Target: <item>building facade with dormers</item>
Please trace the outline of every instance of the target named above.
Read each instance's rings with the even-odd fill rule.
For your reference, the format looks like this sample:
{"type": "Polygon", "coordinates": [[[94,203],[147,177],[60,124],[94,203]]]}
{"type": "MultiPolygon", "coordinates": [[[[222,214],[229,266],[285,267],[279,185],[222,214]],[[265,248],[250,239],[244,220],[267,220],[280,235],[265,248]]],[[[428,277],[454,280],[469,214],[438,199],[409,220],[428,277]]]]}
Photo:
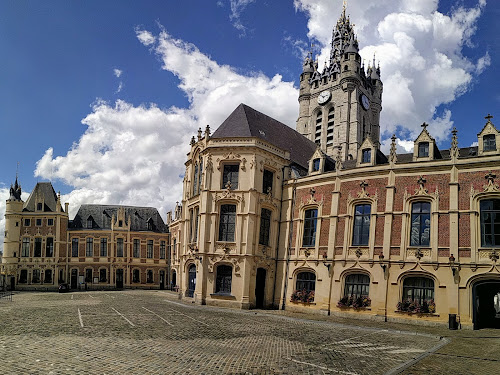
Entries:
{"type": "Polygon", "coordinates": [[[167,286],[168,274],[169,237],[168,228],[155,208],[122,206],[96,205],[82,205],[73,220],[69,220],[68,213],[69,204],[62,207],[60,197],[49,182],[39,182],[24,203],[21,198],[21,188],[17,180],[11,188],[10,196],[6,203],[6,224],[3,255],[1,269],[8,287],[13,290],[57,290],[61,283],[67,283],[72,290],[85,289],[109,289],[132,288],[162,289],[167,286]]]}
{"type": "Polygon", "coordinates": [[[460,148],[457,130],[451,131],[449,148],[439,149],[426,123],[416,140],[413,153],[397,154],[395,136],[387,156],[380,151],[379,115],[382,108],[382,84],[379,69],[373,66],[365,73],[350,22],[343,13],[334,30],[330,62],[321,73],[310,57],[306,58],[300,82],[299,104],[300,110],[295,132],[285,125],[245,105],[240,105],[211,136],[209,129],[192,139],[187,161],[182,201],[176,207],[171,229],[172,241],[172,275],[182,298],[198,303],[245,308],[270,307],[333,314],[353,314],[361,317],[469,327],[500,327],[500,143],[500,134],[488,115],[485,127],[478,123],[478,146],[460,148]]]}

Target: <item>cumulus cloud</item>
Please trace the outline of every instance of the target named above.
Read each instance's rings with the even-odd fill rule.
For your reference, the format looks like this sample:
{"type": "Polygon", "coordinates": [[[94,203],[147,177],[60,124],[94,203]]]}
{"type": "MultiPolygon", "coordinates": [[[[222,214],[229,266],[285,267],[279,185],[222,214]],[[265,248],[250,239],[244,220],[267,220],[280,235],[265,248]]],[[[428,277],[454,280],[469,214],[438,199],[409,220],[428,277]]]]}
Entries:
{"type": "MultiPolygon", "coordinates": [[[[461,6],[453,8],[448,15],[438,12],[438,0],[350,0],[347,11],[352,21],[356,24],[355,28],[361,48],[360,53],[366,62],[372,61],[374,53],[381,68],[381,72],[384,85],[383,106],[381,117],[381,129],[384,137],[389,137],[398,130],[409,133],[409,139],[415,139],[421,130],[420,125],[424,121],[430,124],[429,130],[438,142],[449,138],[449,132],[453,124],[451,112],[446,109],[438,114],[438,108],[451,102],[464,93],[471,87],[475,76],[483,72],[491,63],[488,52],[475,63],[461,52],[464,46],[474,47],[471,40],[476,30],[477,22],[486,3],[485,0],[478,1],[476,5],[470,8],[461,6]]],[[[295,0],[294,5],[297,11],[304,11],[308,16],[308,37],[320,42],[323,46],[319,58],[321,67],[329,54],[333,19],[337,19],[341,12],[341,2],[333,2],[329,0],[295,0]]]]}
{"type": "Polygon", "coordinates": [[[229,17],[232,22],[233,26],[240,32],[240,37],[245,36],[247,31],[247,27],[242,24],[241,17],[242,13],[248,5],[255,2],[255,0],[230,0],[230,6],[231,12],[229,17]]]}
{"type": "Polygon", "coordinates": [[[122,100],[111,103],[99,100],[93,105],[91,113],[81,121],[88,128],[80,138],[65,155],[55,155],[53,148],[49,148],[37,163],[34,175],[50,180],[59,180],[75,188],[71,193],[62,197],[63,202],[70,202],[70,217],[74,212],[81,203],[123,204],[153,206],[159,208],[163,217],[181,196],[185,157],[189,149],[189,141],[199,128],[210,124],[213,131],[242,102],[247,104],[287,124],[294,125],[298,114],[298,90],[294,88],[292,82],[284,82],[279,74],[270,78],[259,72],[247,75],[240,74],[232,67],[218,63],[203,53],[194,45],[172,37],[163,29],[155,36],[149,31],[137,29],[136,33],[138,40],[158,57],[163,69],[176,75],[179,80],[179,87],[186,95],[190,103],[188,108],[158,108],[155,104],[134,105],[122,100]]]}
{"type": "Polygon", "coordinates": [[[119,78],[122,75],[123,71],[119,69],[116,69],[116,67],[113,71],[113,72],[115,76],[115,77],[119,78]]]}

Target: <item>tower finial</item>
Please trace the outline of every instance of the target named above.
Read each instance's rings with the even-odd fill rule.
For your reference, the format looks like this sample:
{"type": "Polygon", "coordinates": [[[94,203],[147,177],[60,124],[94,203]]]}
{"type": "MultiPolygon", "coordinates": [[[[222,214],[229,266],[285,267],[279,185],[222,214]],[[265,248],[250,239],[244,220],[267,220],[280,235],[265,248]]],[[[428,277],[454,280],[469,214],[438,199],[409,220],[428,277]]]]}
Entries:
{"type": "Polygon", "coordinates": [[[343,0],[343,17],[345,18],[346,11],[347,5],[347,0],[343,0]]]}

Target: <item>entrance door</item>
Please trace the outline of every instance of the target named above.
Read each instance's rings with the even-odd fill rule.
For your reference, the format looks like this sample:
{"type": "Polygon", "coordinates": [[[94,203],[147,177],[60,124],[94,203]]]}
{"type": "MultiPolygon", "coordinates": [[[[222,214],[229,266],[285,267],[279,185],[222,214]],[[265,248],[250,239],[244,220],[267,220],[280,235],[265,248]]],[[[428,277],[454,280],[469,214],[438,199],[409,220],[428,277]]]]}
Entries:
{"type": "Polygon", "coordinates": [[[266,270],[263,268],[259,268],[257,269],[256,280],[255,294],[256,300],[256,308],[263,308],[264,306],[265,285],[266,277],[266,270]]]}
{"type": "Polygon", "coordinates": [[[496,280],[488,280],[482,281],[476,283],[473,288],[473,315],[474,329],[489,328],[500,328],[500,281],[496,280]]]}
{"type": "Polygon", "coordinates": [[[15,289],[15,278],[16,280],[15,276],[11,276],[10,278],[10,282],[9,289],[10,291],[14,291],[15,289]]]}
{"type": "Polygon", "coordinates": [[[163,290],[164,288],[165,271],[161,270],[159,274],[160,290],[163,290]]]}
{"type": "Polygon", "coordinates": [[[117,269],[116,272],[116,288],[121,289],[123,288],[123,269],[117,269]]]}
{"type": "Polygon", "coordinates": [[[196,267],[194,264],[190,266],[188,273],[188,287],[187,296],[189,297],[193,297],[194,295],[195,288],[196,284],[196,267]]]}
{"type": "Polygon", "coordinates": [[[77,289],[78,285],[78,270],[76,269],[72,269],[71,272],[71,289],[77,289]]]}
{"type": "Polygon", "coordinates": [[[177,284],[176,279],[176,272],[177,271],[173,270],[172,275],[172,281],[171,283],[174,288],[177,284]]]}

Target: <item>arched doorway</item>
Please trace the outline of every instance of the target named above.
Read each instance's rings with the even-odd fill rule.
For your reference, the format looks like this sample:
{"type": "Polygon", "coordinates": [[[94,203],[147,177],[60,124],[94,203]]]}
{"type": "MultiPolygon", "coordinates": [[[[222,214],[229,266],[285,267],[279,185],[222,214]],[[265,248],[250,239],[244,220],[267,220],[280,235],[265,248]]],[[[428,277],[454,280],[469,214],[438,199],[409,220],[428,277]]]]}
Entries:
{"type": "Polygon", "coordinates": [[[473,287],[473,317],[474,329],[489,328],[500,328],[500,280],[483,280],[475,283],[473,287]]]}
{"type": "Polygon", "coordinates": [[[259,268],[257,269],[256,280],[255,294],[256,300],[256,308],[263,308],[264,306],[265,287],[266,275],[266,270],[263,268],[259,268]]]}
{"type": "Polygon", "coordinates": [[[189,268],[188,275],[188,284],[187,297],[193,297],[196,285],[196,267],[193,263],[189,268]]]}

